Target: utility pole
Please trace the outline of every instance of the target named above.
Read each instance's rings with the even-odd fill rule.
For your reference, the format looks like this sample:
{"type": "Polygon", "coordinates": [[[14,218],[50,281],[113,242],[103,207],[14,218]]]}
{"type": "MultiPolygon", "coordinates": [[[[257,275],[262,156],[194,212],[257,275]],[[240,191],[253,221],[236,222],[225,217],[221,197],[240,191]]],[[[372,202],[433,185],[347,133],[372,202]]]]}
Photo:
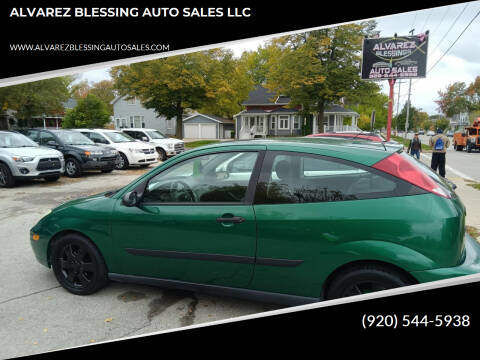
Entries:
{"type": "MultiPolygon", "coordinates": [[[[404,136],[406,140],[407,137],[407,134],[409,122],[409,116],[410,102],[411,88],[412,80],[410,77],[409,82],[409,87],[407,105],[406,117],[405,128],[405,132],[404,136]]],[[[416,29],[412,29],[409,33],[410,33],[412,37],[415,30],[416,29]]]]}
{"type": "Polygon", "coordinates": [[[398,81],[399,87],[398,91],[397,104],[396,115],[397,119],[396,123],[395,134],[397,134],[398,130],[398,122],[399,108],[400,100],[401,84],[405,82],[403,81],[398,81]]]}

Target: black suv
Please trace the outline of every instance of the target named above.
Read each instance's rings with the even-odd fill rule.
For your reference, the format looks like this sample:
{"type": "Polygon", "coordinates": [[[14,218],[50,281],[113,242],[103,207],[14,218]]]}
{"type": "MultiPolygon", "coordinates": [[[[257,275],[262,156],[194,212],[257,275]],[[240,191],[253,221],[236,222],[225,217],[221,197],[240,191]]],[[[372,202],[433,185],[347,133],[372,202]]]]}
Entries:
{"type": "Polygon", "coordinates": [[[117,161],[118,153],[115,149],[97,145],[87,137],[81,133],[73,130],[55,129],[23,129],[19,131],[40,145],[49,147],[57,150],[63,153],[65,160],[65,174],[70,177],[77,177],[81,176],[83,171],[96,169],[106,173],[113,170],[117,161]]]}

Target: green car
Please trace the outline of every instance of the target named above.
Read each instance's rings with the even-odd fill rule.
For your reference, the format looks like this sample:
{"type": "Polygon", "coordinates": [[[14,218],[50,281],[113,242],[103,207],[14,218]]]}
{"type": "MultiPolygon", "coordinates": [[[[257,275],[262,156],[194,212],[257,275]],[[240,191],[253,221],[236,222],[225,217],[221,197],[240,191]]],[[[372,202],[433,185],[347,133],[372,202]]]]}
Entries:
{"type": "Polygon", "coordinates": [[[31,229],[31,245],[40,264],[51,267],[60,284],[75,295],[91,294],[106,285],[109,280],[144,284],[231,296],[292,305],[353,295],[480,272],[480,245],[465,233],[465,207],[455,193],[451,184],[398,148],[375,143],[302,139],[284,141],[271,140],[229,142],[195,149],[172,158],[121,189],[68,202],[54,209],[31,229]]]}

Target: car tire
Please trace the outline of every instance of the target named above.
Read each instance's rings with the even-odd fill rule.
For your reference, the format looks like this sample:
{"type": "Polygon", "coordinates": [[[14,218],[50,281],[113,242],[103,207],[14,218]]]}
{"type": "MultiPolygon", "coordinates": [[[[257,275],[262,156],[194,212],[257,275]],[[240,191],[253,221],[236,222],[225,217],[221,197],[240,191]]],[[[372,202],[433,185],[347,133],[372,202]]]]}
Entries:
{"type": "Polygon", "coordinates": [[[0,163],[0,187],[4,187],[9,188],[7,187],[12,187],[15,185],[16,181],[12,174],[10,169],[6,164],[0,163]]]}
{"type": "Polygon", "coordinates": [[[129,165],[128,158],[122,153],[120,153],[120,157],[119,162],[115,165],[116,169],[121,170],[125,170],[127,169],[129,165]]]}
{"type": "Polygon", "coordinates": [[[68,234],[52,242],[50,254],[50,261],[54,274],[61,286],[71,293],[78,295],[88,295],[96,292],[105,286],[108,281],[108,271],[102,256],[94,244],[86,238],[78,234],[68,234]]]}
{"type": "Polygon", "coordinates": [[[159,155],[159,160],[162,161],[166,161],[167,159],[167,155],[165,151],[165,150],[159,147],[158,149],[157,147],[157,151],[159,155]]]}
{"type": "Polygon", "coordinates": [[[54,182],[58,180],[59,180],[60,176],[56,175],[58,176],[49,176],[44,178],[45,181],[48,182],[54,182]]]}
{"type": "Polygon", "coordinates": [[[326,300],[357,295],[409,285],[413,285],[413,281],[399,271],[386,267],[374,264],[366,264],[344,270],[336,276],[330,283],[326,291],[325,296],[326,300]]]}
{"type": "Polygon", "coordinates": [[[79,162],[74,158],[67,158],[65,162],[65,174],[69,177],[79,177],[82,175],[81,166],[79,162]]]}

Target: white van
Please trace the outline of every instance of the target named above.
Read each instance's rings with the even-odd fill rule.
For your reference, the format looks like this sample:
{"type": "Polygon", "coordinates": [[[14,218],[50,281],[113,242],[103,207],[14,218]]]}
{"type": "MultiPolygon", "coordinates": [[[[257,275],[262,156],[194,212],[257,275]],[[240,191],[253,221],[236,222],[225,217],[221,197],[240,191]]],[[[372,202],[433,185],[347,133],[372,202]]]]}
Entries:
{"type": "Polygon", "coordinates": [[[120,157],[116,165],[116,168],[122,170],[127,168],[131,165],[138,165],[142,167],[146,167],[158,161],[158,155],[155,148],[147,143],[138,142],[134,139],[121,131],[105,129],[74,129],[80,132],[97,144],[104,145],[115,148],[119,153],[120,157]]]}

